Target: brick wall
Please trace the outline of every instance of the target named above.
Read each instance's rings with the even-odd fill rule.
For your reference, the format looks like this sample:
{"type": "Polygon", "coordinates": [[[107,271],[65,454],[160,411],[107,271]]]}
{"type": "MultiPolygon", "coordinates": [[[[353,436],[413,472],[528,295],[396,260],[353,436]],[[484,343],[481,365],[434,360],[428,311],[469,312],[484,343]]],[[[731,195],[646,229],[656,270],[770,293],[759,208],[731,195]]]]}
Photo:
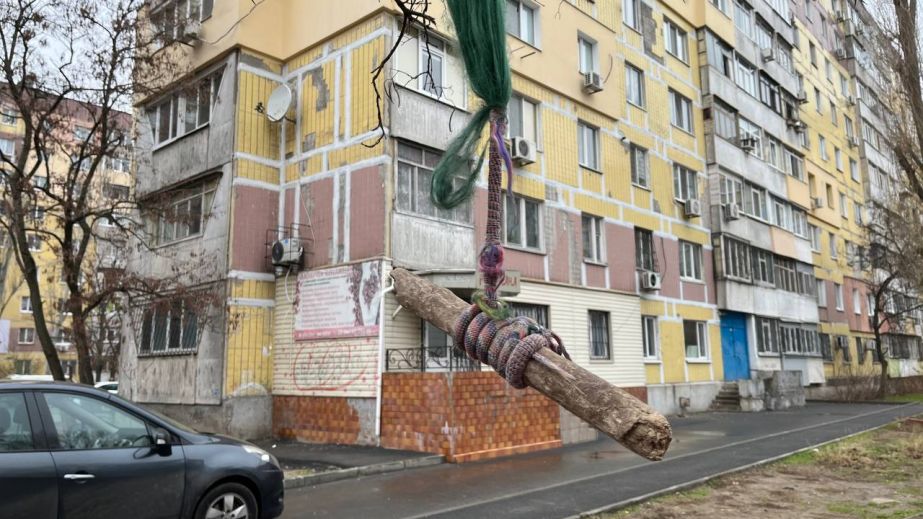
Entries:
{"type": "Polygon", "coordinates": [[[456,462],[471,461],[561,446],[559,406],[532,389],[515,390],[493,372],[468,372],[463,373],[387,373],[383,375],[381,446],[390,448],[439,453],[456,462]]]}
{"type": "Polygon", "coordinates": [[[349,398],[337,397],[319,397],[285,396],[275,395],[273,399],[273,433],[277,438],[292,439],[308,442],[345,444],[358,444],[361,430],[359,411],[350,405],[349,398]]]}

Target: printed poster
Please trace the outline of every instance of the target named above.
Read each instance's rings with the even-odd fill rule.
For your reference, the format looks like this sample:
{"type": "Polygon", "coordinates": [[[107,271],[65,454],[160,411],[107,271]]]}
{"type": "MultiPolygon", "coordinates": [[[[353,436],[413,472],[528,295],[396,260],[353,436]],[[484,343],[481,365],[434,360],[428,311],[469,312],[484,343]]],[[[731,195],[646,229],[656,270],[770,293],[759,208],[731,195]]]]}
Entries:
{"type": "Polygon", "coordinates": [[[379,260],[340,267],[299,273],[297,283],[297,300],[294,330],[294,340],[307,340],[374,336],[379,333],[379,314],[381,298],[382,268],[379,260]]]}

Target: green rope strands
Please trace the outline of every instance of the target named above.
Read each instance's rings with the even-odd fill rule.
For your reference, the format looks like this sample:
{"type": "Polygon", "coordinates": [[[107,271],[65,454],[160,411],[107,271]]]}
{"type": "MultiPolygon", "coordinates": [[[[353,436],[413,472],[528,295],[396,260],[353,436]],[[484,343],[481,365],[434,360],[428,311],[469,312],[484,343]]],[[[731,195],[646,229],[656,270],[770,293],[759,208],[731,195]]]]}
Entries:
{"type": "Polygon", "coordinates": [[[484,101],[484,106],[474,113],[469,123],[449,145],[443,157],[435,168],[431,191],[432,199],[440,207],[451,208],[467,200],[472,194],[484,157],[484,149],[478,149],[484,127],[491,121],[491,110],[504,113],[511,95],[511,77],[506,49],[505,16],[505,0],[446,0],[454,25],[468,76],[473,92],[484,101]],[[480,156],[472,168],[473,156],[480,156]]]}

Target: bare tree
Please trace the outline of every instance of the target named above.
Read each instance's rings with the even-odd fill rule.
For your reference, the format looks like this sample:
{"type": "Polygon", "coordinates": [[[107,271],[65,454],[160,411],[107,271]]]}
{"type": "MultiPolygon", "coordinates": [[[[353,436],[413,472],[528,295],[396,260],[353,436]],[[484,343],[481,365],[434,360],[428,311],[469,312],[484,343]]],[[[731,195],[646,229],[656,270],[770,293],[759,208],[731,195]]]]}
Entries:
{"type": "MultiPolygon", "coordinates": [[[[21,130],[12,149],[0,150],[0,226],[8,234],[12,255],[31,297],[36,336],[55,379],[62,380],[65,375],[54,343],[65,337],[73,342],[77,354],[79,382],[93,383],[94,327],[101,323],[97,317],[121,297],[140,295],[156,298],[179,289],[180,270],[157,279],[141,278],[124,270],[124,254],[128,244],[150,244],[129,180],[132,148],[132,96],[149,94],[176,72],[170,52],[158,52],[157,35],[140,22],[147,0],[0,0],[0,105],[16,117],[21,130]],[[53,293],[64,288],[58,309],[53,306],[53,293]],[[48,269],[47,253],[54,253],[56,268],[48,269]],[[134,71],[141,65],[147,71],[142,82],[134,71]]],[[[156,200],[146,200],[145,210],[149,214],[158,210],[156,200]]]]}

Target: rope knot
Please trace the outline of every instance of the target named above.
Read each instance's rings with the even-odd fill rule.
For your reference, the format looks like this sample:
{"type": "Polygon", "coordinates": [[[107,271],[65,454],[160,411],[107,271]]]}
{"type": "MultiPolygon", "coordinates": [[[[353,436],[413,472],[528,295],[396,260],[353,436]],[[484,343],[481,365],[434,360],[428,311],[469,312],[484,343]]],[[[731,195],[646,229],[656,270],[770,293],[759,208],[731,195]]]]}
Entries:
{"type": "Polygon", "coordinates": [[[571,359],[558,335],[529,318],[521,316],[503,319],[494,319],[477,304],[472,304],[455,322],[454,339],[456,347],[463,350],[470,358],[491,366],[513,387],[519,389],[525,388],[524,373],[526,365],[535,353],[545,347],[566,358],[571,359]]]}

